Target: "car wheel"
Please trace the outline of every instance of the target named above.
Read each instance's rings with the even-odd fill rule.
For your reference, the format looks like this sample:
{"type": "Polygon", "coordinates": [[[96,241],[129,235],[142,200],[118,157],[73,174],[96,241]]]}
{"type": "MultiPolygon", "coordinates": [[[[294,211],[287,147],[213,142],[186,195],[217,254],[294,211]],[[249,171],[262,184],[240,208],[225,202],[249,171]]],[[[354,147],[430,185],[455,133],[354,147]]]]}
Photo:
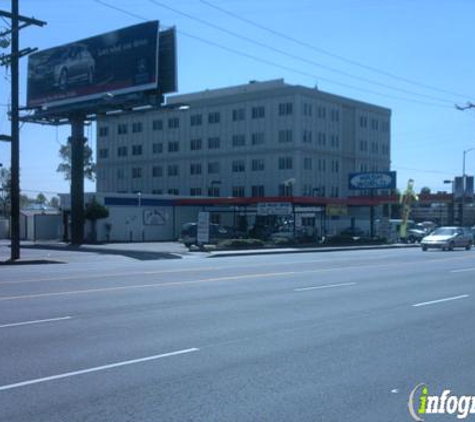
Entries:
{"type": "Polygon", "coordinates": [[[453,251],[454,249],[454,244],[455,243],[451,242],[448,247],[449,252],[450,251],[453,251]]]}
{"type": "Polygon", "coordinates": [[[466,246],[465,249],[469,251],[470,250],[471,250],[472,245],[470,241],[466,246]]]}
{"type": "Polygon", "coordinates": [[[422,251],[426,252],[428,250],[427,246],[422,246],[422,251]]]}
{"type": "Polygon", "coordinates": [[[62,69],[60,74],[58,83],[59,87],[61,90],[65,90],[67,88],[68,82],[68,74],[67,69],[62,69]]]}

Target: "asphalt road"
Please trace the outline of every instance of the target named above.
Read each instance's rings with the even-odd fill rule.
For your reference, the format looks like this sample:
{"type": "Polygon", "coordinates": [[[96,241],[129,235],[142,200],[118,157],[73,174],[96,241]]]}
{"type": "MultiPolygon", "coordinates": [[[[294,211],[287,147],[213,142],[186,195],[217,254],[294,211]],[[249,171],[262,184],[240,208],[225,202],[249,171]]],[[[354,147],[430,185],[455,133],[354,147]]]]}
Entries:
{"type": "MultiPolygon", "coordinates": [[[[457,395],[475,395],[475,329],[475,250],[447,252],[405,249],[242,257],[213,259],[193,258],[177,260],[141,261],[91,254],[91,260],[52,265],[0,267],[0,420],[5,422],[166,421],[310,421],[410,421],[407,403],[411,390],[422,381],[436,394],[447,388],[457,395]]],[[[426,420],[457,420],[456,415],[428,416],[426,420]]]]}

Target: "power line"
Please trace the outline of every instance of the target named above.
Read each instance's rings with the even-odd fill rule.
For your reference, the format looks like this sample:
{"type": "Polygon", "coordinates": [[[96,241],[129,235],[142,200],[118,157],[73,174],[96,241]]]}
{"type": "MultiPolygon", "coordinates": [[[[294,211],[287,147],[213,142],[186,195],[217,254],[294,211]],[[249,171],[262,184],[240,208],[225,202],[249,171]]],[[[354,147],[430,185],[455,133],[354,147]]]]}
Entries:
{"type": "Polygon", "coordinates": [[[148,0],[157,6],[161,7],[183,16],[224,33],[245,41],[258,46],[285,56],[292,59],[324,69],[331,72],[335,73],[354,79],[375,85],[383,87],[390,90],[399,92],[432,100],[443,102],[449,104],[453,104],[455,101],[423,94],[408,90],[396,87],[352,74],[317,62],[309,59],[298,56],[289,52],[269,45],[251,38],[242,35],[207,21],[189,14],[155,0],[148,0]]]}
{"type": "MultiPolygon", "coordinates": [[[[323,81],[362,92],[402,101],[428,106],[448,109],[452,109],[453,106],[438,104],[402,97],[362,88],[340,82],[327,78],[322,77],[277,63],[237,50],[231,48],[215,42],[187,33],[182,30],[176,30],[179,34],[198,41],[212,46],[230,53],[272,66],[290,72],[317,80],[323,81]]],[[[95,2],[104,6],[120,12],[132,17],[146,22],[148,19],[144,17],[128,11],[124,9],[110,4],[102,0],[94,0],[95,2]]]]}
{"type": "Polygon", "coordinates": [[[256,22],[238,15],[228,10],[213,4],[205,0],[198,0],[202,3],[234,18],[272,34],[297,44],[333,58],[335,58],[344,62],[391,78],[397,80],[416,86],[442,93],[462,97],[466,97],[466,95],[450,91],[435,87],[416,81],[396,75],[387,71],[376,68],[331,52],[307,43],[280,32],[267,27],[256,22]]]}

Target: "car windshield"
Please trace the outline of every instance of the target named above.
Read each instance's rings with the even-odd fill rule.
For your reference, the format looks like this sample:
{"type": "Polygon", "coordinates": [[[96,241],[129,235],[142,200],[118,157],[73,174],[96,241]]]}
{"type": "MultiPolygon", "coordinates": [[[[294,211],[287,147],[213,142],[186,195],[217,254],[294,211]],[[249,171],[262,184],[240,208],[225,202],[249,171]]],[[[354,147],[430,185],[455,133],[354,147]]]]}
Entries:
{"type": "Polygon", "coordinates": [[[441,236],[450,236],[456,234],[456,229],[450,228],[438,228],[440,229],[436,229],[432,234],[432,235],[441,236]]]}

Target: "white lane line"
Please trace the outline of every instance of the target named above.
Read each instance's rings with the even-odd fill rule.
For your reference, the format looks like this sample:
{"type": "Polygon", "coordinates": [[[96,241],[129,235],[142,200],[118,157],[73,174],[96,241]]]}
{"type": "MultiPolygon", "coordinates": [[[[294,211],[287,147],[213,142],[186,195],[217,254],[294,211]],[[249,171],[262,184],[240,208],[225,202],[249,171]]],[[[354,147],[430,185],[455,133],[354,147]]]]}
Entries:
{"type": "Polygon", "coordinates": [[[64,317],[54,318],[39,320],[35,320],[22,322],[6,324],[0,325],[0,328],[4,328],[21,326],[37,324],[51,322],[67,320],[72,319],[72,317],[70,316],[66,316],[64,317]]]}
{"type": "Polygon", "coordinates": [[[350,283],[345,283],[329,285],[315,286],[301,288],[297,288],[293,290],[296,292],[300,292],[314,290],[325,289],[339,287],[356,285],[358,283],[352,282],[350,283]]]}
{"type": "Polygon", "coordinates": [[[111,369],[119,367],[141,363],[160,359],[180,355],[199,351],[201,349],[195,348],[189,348],[191,349],[186,349],[163,354],[156,355],[132,360],[124,361],[106,365],[91,368],[82,370],[65,373],[47,377],[1,386],[0,387],[0,391],[4,391],[35,384],[47,382],[61,379],[86,374],[111,369]]]}
{"type": "Polygon", "coordinates": [[[475,271],[475,267],[471,267],[469,268],[454,270],[449,271],[452,273],[457,273],[466,272],[475,271]]]}
{"type": "Polygon", "coordinates": [[[468,298],[470,296],[467,294],[466,294],[458,296],[445,298],[431,301],[418,303],[411,306],[416,307],[418,307],[431,305],[444,302],[451,301],[455,300],[468,298]]]}

